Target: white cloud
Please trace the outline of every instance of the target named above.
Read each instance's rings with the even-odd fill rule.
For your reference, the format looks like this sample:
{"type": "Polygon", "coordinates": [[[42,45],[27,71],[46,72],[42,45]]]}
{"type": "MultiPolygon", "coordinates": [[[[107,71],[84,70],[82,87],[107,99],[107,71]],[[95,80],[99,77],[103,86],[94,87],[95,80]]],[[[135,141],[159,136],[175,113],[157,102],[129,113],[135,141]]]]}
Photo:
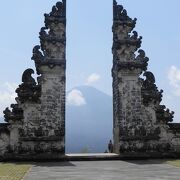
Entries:
{"type": "Polygon", "coordinates": [[[94,83],[99,81],[100,79],[100,75],[96,73],[91,74],[87,79],[86,82],[87,85],[90,85],[94,83]]]}
{"type": "Polygon", "coordinates": [[[7,83],[2,84],[0,87],[0,117],[4,116],[3,115],[3,110],[4,112],[5,108],[10,106],[10,104],[15,103],[15,99],[16,95],[15,90],[17,88],[17,84],[13,83],[5,82],[7,83]]]}
{"type": "Polygon", "coordinates": [[[67,104],[73,106],[82,106],[86,104],[86,101],[81,91],[77,90],[78,89],[73,89],[67,96],[67,104]]]}
{"type": "Polygon", "coordinates": [[[170,82],[170,84],[173,88],[173,91],[176,96],[180,96],[180,69],[179,69],[175,66],[171,66],[171,67],[168,74],[168,78],[170,82]]]}

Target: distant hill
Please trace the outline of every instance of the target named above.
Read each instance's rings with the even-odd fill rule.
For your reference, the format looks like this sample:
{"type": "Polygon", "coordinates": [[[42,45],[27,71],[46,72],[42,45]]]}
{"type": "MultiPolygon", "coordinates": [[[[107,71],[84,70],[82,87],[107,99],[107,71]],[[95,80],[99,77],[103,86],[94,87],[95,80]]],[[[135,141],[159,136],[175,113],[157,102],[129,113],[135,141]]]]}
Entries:
{"type": "Polygon", "coordinates": [[[107,149],[107,145],[109,141],[112,137],[112,126],[113,122],[112,117],[112,97],[92,87],[84,86],[73,88],[81,92],[87,104],[80,106],[73,106],[67,104],[66,111],[66,152],[71,152],[76,153],[80,152],[84,150],[88,150],[90,152],[103,152],[107,149]]]}

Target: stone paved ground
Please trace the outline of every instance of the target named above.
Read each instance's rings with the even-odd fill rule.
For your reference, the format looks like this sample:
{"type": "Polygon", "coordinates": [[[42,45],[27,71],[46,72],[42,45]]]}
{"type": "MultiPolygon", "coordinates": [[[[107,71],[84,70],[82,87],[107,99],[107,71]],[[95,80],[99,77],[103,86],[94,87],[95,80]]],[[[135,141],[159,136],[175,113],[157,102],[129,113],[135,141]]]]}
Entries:
{"type": "Polygon", "coordinates": [[[147,160],[145,161],[78,161],[68,162],[46,163],[38,163],[33,165],[29,173],[25,176],[24,180],[180,180],[180,168],[167,164],[157,160],[147,160]]]}

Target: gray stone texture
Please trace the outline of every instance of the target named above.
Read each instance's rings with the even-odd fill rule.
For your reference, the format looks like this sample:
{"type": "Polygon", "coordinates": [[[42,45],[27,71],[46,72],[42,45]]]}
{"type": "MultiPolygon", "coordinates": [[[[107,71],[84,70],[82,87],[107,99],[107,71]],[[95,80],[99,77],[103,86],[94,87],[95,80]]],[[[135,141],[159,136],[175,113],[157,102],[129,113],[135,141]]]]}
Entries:
{"type": "Polygon", "coordinates": [[[139,37],[137,32],[133,30],[136,23],[136,19],[131,19],[127,14],[126,10],[114,0],[113,9],[114,7],[113,36],[113,46],[112,50],[113,54],[113,66],[112,70],[113,82],[114,128],[114,151],[122,156],[129,157],[135,156],[136,157],[154,157],[173,156],[175,157],[180,155],[180,124],[172,124],[173,116],[174,112],[170,112],[164,105],[160,105],[162,98],[162,90],[159,91],[155,83],[155,78],[153,74],[147,70],[149,58],[147,58],[144,51],[140,49],[141,45],[142,37],[139,37]],[[146,79],[140,77],[142,74],[146,79]]]}
{"type": "Polygon", "coordinates": [[[30,69],[25,70],[22,76],[22,82],[16,90],[17,96],[16,100],[17,104],[11,105],[11,109],[7,108],[4,112],[4,116],[7,123],[6,125],[0,125],[0,149],[1,147],[0,155],[1,159],[57,159],[64,155],[65,151],[65,88],[66,78],[65,79],[66,68],[66,1],[59,2],[54,6],[49,14],[45,14],[45,27],[42,27],[39,34],[40,42],[40,46],[38,45],[33,48],[33,53],[32,60],[34,60],[38,76],[36,81],[31,75],[34,74],[34,70],[30,69]]]}

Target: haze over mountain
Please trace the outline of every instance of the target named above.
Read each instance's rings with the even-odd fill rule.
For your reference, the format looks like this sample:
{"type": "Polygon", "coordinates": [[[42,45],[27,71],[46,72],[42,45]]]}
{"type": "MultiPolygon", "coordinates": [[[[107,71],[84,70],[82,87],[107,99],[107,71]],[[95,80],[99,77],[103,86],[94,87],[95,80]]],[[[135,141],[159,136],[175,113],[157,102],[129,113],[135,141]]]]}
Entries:
{"type": "Polygon", "coordinates": [[[107,149],[107,145],[109,141],[112,137],[112,126],[113,122],[112,117],[112,97],[92,87],[88,86],[81,86],[73,89],[67,93],[67,97],[66,120],[66,152],[71,152],[76,153],[81,152],[84,148],[91,152],[103,152],[107,149]]]}

